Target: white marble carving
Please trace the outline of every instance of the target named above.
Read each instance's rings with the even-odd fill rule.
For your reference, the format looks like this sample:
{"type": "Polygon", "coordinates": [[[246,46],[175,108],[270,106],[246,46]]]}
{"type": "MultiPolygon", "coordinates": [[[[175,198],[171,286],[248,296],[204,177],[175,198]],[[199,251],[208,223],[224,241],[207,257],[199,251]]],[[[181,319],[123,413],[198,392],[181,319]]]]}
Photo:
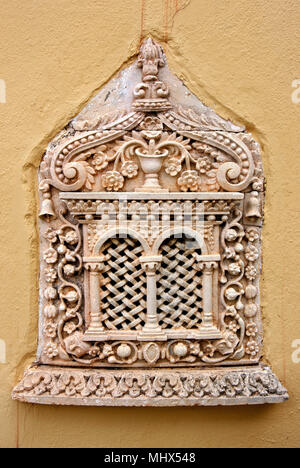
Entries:
{"type": "Polygon", "coordinates": [[[203,405],[259,403],[284,401],[288,395],[269,368],[261,367],[262,337],[259,284],[261,265],[261,236],[264,202],[264,177],[259,145],[245,129],[225,121],[191,95],[187,96],[185,87],[168,69],[163,51],[151,38],[143,44],[136,63],[111,82],[49,146],[40,167],[41,222],[40,334],[39,339],[38,367],[27,371],[23,381],[14,389],[13,397],[22,401],[49,404],[108,405],[203,405]]]}

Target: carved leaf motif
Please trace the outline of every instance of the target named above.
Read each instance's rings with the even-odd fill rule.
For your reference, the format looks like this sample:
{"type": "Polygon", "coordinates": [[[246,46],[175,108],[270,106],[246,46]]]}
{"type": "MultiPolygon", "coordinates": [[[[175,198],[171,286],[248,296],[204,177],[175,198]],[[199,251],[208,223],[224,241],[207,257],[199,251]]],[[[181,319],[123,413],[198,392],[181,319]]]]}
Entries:
{"type": "Polygon", "coordinates": [[[232,357],[234,360],[238,360],[242,359],[245,355],[245,350],[243,346],[238,349],[237,350],[232,357]]]}
{"type": "Polygon", "coordinates": [[[239,127],[234,125],[230,122],[223,119],[216,114],[211,111],[210,113],[206,112],[206,113],[199,114],[189,108],[186,109],[181,106],[178,106],[177,111],[178,114],[188,121],[190,121],[198,126],[201,126],[208,129],[213,130],[238,131],[244,131],[244,127],[239,127]]]}
{"type": "Polygon", "coordinates": [[[92,394],[97,390],[99,383],[97,382],[95,382],[95,379],[92,375],[88,380],[88,381],[85,387],[82,391],[81,394],[83,397],[87,397],[92,394]],[[98,385],[96,384],[98,383],[98,385]]]}
{"type": "Polygon", "coordinates": [[[108,125],[125,117],[129,112],[125,109],[118,109],[118,110],[103,115],[98,118],[91,120],[78,120],[73,122],[73,129],[80,131],[95,130],[108,125]]]}
{"type": "Polygon", "coordinates": [[[85,185],[84,187],[88,190],[92,190],[95,179],[94,174],[95,176],[96,172],[93,167],[92,167],[85,161],[82,162],[82,163],[86,168],[87,176],[86,180],[85,185]]]}

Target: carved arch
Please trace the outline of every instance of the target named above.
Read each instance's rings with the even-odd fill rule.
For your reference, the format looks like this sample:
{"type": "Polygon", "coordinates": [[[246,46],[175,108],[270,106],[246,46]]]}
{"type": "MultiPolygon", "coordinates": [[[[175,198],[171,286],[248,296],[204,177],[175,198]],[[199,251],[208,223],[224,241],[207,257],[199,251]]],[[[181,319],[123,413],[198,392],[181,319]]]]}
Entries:
{"type": "Polygon", "coordinates": [[[145,254],[149,254],[151,253],[151,249],[148,243],[141,234],[134,230],[126,227],[117,227],[106,232],[97,242],[94,248],[94,255],[99,255],[102,247],[108,240],[117,236],[124,235],[126,235],[135,239],[139,241],[144,249],[145,254]]]}
{"type": "Polygon", "coordinates": [[[208,249],[206,243],[204,239],[204,233],[203,235],[188,227],[178,227],[170,229],[165,231],[160,235],[156,241],[153,246],[153,251],[154,255],[159,255],[159,250],[161,246],[164,241],[172,236],[180,235],[186,235],[191,238],[195,239],[200,248],[204,255],[208,254],[208,249]]]}

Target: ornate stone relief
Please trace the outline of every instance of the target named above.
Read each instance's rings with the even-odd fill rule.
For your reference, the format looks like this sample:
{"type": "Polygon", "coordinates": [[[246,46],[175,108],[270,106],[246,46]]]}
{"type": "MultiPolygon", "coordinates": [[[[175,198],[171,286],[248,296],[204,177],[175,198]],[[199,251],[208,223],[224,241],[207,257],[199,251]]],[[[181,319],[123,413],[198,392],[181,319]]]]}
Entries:
{"type": "Polygon", "coordinates": [[[261,267],[261,238],[264,198],[264,177],[259,144],[244,129],[224,120],[193,97],[169,71],[163,51],[151,38],[142,45],[136,64],[122,74],[117,87],[115,80],[50,144],[41,164],[40,172],[41,220],[40,335],[37,367],[31,368],[13,392],[13,398],[36,403],[90,405],[202,405],[280,402],[289,397],[271,370],[260,363],[262,354],[262,333],[259,284],[261,267]]]}

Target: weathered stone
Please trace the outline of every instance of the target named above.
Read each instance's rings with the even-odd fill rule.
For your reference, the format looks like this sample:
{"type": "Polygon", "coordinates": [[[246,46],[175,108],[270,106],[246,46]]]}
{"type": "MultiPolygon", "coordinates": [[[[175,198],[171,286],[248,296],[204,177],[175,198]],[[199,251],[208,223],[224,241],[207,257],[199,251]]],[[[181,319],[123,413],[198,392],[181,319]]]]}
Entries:
{"type": "Polygon", "coordinates": [[[40,168],[41,222],[41,311],[38,361],[41,367],[29,370],[12,396],[16,399],[38,403],[92,405],[203,405],[260,403],[285,401],[287,394],[269,368],[259,368],[262,351],[259,281],[261,265],[261,235],[264,201],[264,177],[259,145],[245,129],[224,120],[189,94],[181,82],[169,72],[161,47],[150,39],[142,45],[138,61],[103,89],[89,105],[49,146],[40,168]]]}
{"type": "Polygon", "coordinates": [[[228,369],[198,370],[193,369],[169,370],[105,370],[50,368],[46,366],[41,366],[27,371],[21,384],[14,389],[13,398],[24,402],[44,404],[94,406],[210,406],[223,405],[244,405],[274,403],[281,403],[288,399],[287,393],[269,367],[260,366],[228,369]]]}

